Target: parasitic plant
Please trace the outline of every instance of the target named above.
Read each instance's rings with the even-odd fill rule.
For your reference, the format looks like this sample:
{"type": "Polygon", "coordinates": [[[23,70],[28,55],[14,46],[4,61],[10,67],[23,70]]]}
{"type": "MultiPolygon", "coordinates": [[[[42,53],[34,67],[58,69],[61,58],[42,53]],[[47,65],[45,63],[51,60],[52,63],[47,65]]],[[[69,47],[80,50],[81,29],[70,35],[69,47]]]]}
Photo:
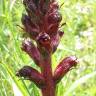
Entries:
{"type": "Polygon", "coordinates": [[[59,12],[59,7],[58,3],[54,0],[23,0],[23,3],[25,7],[27,14],[23,14],[22,17],[21,22],[22,20],[23,29],[25,33],[25,34],[29,36],[30,40],[26,39],[22,42],[22,50],[26,52],[33,60],[38,67],[40,67],[41,71],[42,72],[39,72],[35,69],[30,66],[25,66],[17,72],[17,76],[26,78],[36,84],[39,89],[40,87],[42,94],[42,96],[56,96],[55,90],[57,85],[63,77],[72,67],[77,65],[77,58],[74,56],[70,56],[65,58],[59,63],[54,72],[52,72],[51,55],[55,52],[62,37],[64,32],[60,31],[60,23],[62,19],[62,17],[60,13],[59,12]],[[33,41],[33,39],[36,43],[35,45],[32,41],[33,41]]]}

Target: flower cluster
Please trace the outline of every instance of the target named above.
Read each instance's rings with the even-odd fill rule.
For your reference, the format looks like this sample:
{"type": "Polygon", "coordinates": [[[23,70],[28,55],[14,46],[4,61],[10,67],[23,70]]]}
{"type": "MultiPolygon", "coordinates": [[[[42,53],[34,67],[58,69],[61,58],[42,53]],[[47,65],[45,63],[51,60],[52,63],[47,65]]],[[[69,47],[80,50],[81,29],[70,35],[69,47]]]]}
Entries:
{"type": "Polygon", "coordinates": [[[59,27],[62,19],[62,17],[58,10],[59,10],[59,6],[57,2],[54,0],[23,0],[23,3],[25,7],[27,14],[23,14],[21,19],[23,27],[25,34],[29,36],[31,40],[25,39],[22,43],[22,50],[24,51],[32,58],[36,65],[40,67],[41,71],[42,72],[39,72],[35,69],[29,66],[25,66],[17,72],[17,76],[26,78],[31,81],[35,83],[42,91],[42,95],[45,96],[55,96],[55,91],[56,85],[62,78],[72,67],[77,65],[77,59],[75,56],[71,56],[67,57],[60,62],[54,72],[52,72],[51,61],[51,57],[52,55],[56,50],[60,41],[61,37],[62,37],[64,32],[60,31],[59,27]],[[36,41],[36,44],[35,45],[32,41],[33,39],[35,43],[36,41]]]}

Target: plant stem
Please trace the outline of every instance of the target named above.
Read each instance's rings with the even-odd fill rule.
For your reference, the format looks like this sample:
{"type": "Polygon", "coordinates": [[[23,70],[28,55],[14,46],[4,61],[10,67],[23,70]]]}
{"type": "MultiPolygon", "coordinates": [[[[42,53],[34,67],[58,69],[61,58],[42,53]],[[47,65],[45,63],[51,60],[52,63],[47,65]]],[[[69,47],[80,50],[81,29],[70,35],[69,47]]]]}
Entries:
{"type": "Polygon", "coordinates": [[[41,68],[43,76],[45,80],[45,84],[46,83],[44,87],[40,90],[42,90],[42,96],[55,96],[55,84],[53,80],[52,70],[51,61],[51,56],[46,56],[48,57],[44,57],[42,61],[43,61],[42,64],[42,70],[41,68]]]}

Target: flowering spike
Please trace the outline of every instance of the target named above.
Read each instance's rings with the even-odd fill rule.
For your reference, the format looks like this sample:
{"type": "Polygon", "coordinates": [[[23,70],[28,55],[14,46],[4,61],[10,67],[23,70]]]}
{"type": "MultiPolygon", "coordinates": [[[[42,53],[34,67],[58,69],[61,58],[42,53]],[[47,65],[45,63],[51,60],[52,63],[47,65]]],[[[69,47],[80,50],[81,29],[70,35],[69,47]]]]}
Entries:
{"type": "Polygon", "coordinates": [[[25,31],[25,35],[28,35],[30,39],[30,41],[25,39],[22,44],[22,50],[24,51],[34,60],[35,64],[39,66],[41,70],[41,73],[40,73],[31,67],[29,66],[25,66],[20,70],[18,71],[17,76],[26,78],[33,82],[41,89],[42,95],[43,96],[53,96],[57,95],[55,93],[56,86],[57,84],[62,78],[72,67],[77,65],[77,61],[76,57],[72,56],[65,58],[57,67],[53,75],[52,70],[52,62],[51,58],[53,53],[55,52],[64,33],[60,29],[62,26],[66,24],[66,23],[61,24],[61,27],[60,25],[62,18],[61,14],[59,12],[59,8],[60,8],[58,4],[55,0],[23,0],[23,3],[25,7],[25,9],[27,13],[22,15],[22,17],[21,21],[23,26],[23,30],[25,31]],[[31,43],[33,39],[36,44],[31,43]]]}
{"type": "Polygon", "coordinates": [[[55,70],[53,80],[54,78],[55,83],[58,83],[69,70],[70,72],[70,70],[72,67],[77,65],[77,58],[74,56],[69,56],[71,57],[67,57],[61,61],[55,70]]]}

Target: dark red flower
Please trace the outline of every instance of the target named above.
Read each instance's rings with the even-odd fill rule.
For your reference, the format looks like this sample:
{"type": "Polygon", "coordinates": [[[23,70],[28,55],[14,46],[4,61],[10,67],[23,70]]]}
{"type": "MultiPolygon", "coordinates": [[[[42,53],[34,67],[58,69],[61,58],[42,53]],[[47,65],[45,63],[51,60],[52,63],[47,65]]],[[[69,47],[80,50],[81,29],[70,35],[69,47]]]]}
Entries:
{"type": "Polygon", "coordinates": [[[78,61],[76,57],[74,56],[69,56],[71,57],[67,57],[63,59],[57,67],[54,72],[54,77],[53,77],[56,83],[58,83],[66,73],[70,71],[71,68],[72,70],[73,65],[75,67],[77,65],[78,61]]]}
{"type": "Polygon", "coordinates": [[[64,33],[60,29],[65,23],[60,26],[60,23],[62,19],[62,17],[58,10],[59,10],[59,6],[57,2],[54,0],[23,0],[23,3],[25,7],[27,13],[22,15],[22,17],[21,21],[23,26],[24,32],[30,39],[25,39],[22,43],[22,50],[26,52],[33,60],[38,67],[40,67],[41,71],[42,72],[39,72],[33,68],[29,66],[25,66],[17,72],[16,76],[22,77],[29,80],[33,82],[40,88],[42,92],[42,96],[55,96],[55,91],[57,83],[63,78],[63,77],[72,67],[77,65],[77,58],[74,56],[69,56],[62,60],[56,68],[53,75],[52,70],[51,57],[54,52],[55,52],[64,33]],[[32,43],[35,42],[36,44],[32,43]]]}
{"type": "Polygon", "coordinates": [[[40,88],[44,86],[45,82],[43,77],[42,74],[41,74],[36,70],[33,68],[29,66],[24,66],[23,68],[18,71],[16,75],[20,77],[24,77],[24,78],[33,82],[39,87],[40,87],[40,88]]]}
{"type": "Polygon", "coordinates": [[[41,58],[40,53],[36,46],[31,42],[33,41],[28,40],[24,40],[22,44],[22,50],[24,51],[32,58],[36,65],[40,66],[41,58]]]}

